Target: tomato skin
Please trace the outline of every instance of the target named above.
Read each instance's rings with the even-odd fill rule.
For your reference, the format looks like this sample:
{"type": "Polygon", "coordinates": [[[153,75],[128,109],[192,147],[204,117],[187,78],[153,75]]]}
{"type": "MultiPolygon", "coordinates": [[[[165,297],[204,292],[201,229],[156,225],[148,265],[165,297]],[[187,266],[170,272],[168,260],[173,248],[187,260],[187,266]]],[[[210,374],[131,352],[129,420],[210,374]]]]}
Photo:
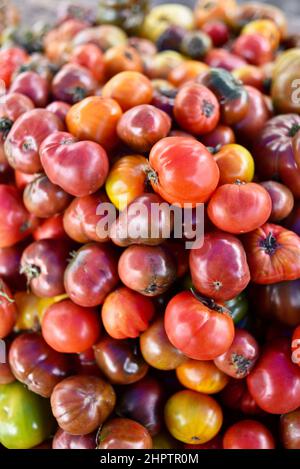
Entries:
{"type": "Polygon", "coordinates": [[[7,87],[10,85],[12,77],[14,73],[23,63],[27,61],[29,57],[26,52],[22,49],[17,47],[9,47],[11,48],[1,50],[0,53],[0,79],[4,81],[7,87]]]}
{"type": "Polygon", "coordinates": [[[259,406],[268,413],[275,414],[284,414],[296,410],[300,405],[300,368],[291,361],[290,340],[282,338],[273,341],[266,345],[261,354],[256,366],[247,378],[247,384],[251,394],[259,406]],[[281,398],[284,394],[285,398],[281,398]]]}
{"type": "Polygon", "coordinates": [[[216,436],[220,429],[223,419],[221,407],[212,397],[189,390],[184,390],[173,395],[167,402],[165,408],[165,422],[170,433],[177,439],[185,443],[192,444],[206,443],[216,436]]]}
{"type": "Polygon", "coordinates": [[[90,71],[86,68],[76,64],[69,63],[63,66],[53,79],[51,91],[55,100],[63,101],[68,103],[73,104],[95,93],[97,87],[97,83],[90,71]]]}
{"type": "Polygon", "coordinates": [[[190,255],[190,268],[193,284],[200,293],[217,301],[224,301],[229,300],[241,293],[246,287],[250,280],[250,274],[247,262],[246,255],[241,242],[234,236],[219,232],[213,232],[205,235],[203,244],[201,248],[191,250],[190,255]]]}
{"type": "Polygon", "coordinates": [[[95,141],[107,149],[113,148],[118,143],[117,130],[117,124],[122,115],[122,111],[117,101],[113,99],[97,96],[93,96],[87,98],[72,106],[66,117],[66,121],[69,132],[77,138],[95,141]]]}
{"type": "Polygon", "coordinates": [[[219,185],[234,183],[238,180],[244,182],[251,182],[254,176],[254,161],[250,152],[243,146],[234,143],[232,144],[226,144],[213,156],[218,165],[220,172],[220,178],[219,185]]]}
{"type": "Polygon", "coordinates": [[[47,219],[43,222],[34,230],[33,235],[34,240],[36,241],[44,239],[66,239],[67,237],[63,224],[63,215],[57,215],[47,219]]]}
{"type": "Polygon", "coordinates": [[[64,123],[65,123],[66,117],[71,107],[71,105],[62,101],[52,101],[46,108],[46,109],[54,114],[64,123]]]}
{"type": "Polygon", "coordinates": [[[285,414],[280,417],[280,428],[281,440],[285,449],[300,449],[300,413],[299,409],[295,410],[295,411],[285,414]]]}
{"type": "Polygon", "coordinates": [[[259,355],[259,347],[254,337],[248,332],[242,329],[236,329],[234,339],[228,351],[214,359],[214,364],[222,371],[233,378],[240,379],[245,378],[251,371],[255,365],[259,355]]]}
{"type": "Polygon", "coordinates": [[[0,248],[10,247],[30,235],[38,223],[36,218],[27,211],[24,206],[21,195],[15,187],[7,185],[0,185],[0,248]]]}
{"type": "Polygon", "coordinates": [[[251,65],[246,65],[237,69],[232,72],[233,76],[239,81],[241,81],[244,85],[248,85],[255,88],[261,92],[265,91],[264,90],[264,81],[266,78],[266,74],[263,69],[257,66],[251,65]]]}
{"type": "Polygon", "coordinates": [[[259,66],[272,61],[273,55],[273,51],[272,46],[266,37],[260,34],[256,33],[247,33],[239,36],[236,40],[233,45],[233,52],[244,59],[250,64],[259,66]]]}
{"type": "Polygon", "coordinates": [[[42,319],[42,333],[45,340],[54,350],[64,353],[80,353],[90,348],[95,343],[99,336],[100,330],[100,325],[95,310],[88,308],[84,308],[75,304],[70,300],[64,300],[54,304],[47,309],[42,319]]]}
{"type": "Polygon", "coordinates": [[[39,151],[41,144],[47,136],[56,131],[63,130],[63,125],[60,119],[50,112],[44,109],[35,109],[21,115],[14,124],[8,135],[4,146],[9,164],[15,169],[25,173],[32,174],[40,172],[43,168],[40,160],[39,151]]]}
{"type": "Polygon", "coordinates": [[[0,302],[1,300],[0,307],[0,339],[2,339],[9,335],[13,328],[15,324],[17,317],[17,310],[14,299],[10,290],[6,284],[1,278],[0,283],[0,302]]]}
{"type": "Polygon", "coordinates": [[[153,177],[150,176],[152,186],[155,192],[159,193],[161,197],[171,204],[176,203],[180,204],[189,203],[194,207],[198,203],[206,202],[217,186],[219,179],[219,170],[217,165],[212,156],[202,144],[189,137],[168,137],[159,141],[152,149],[150,153],[149,160],[151,168],[154,172],[153,177]]]}
{"type": "Polygon", "coordinates": [[[176,369],[176,374],[179,381],[182,385],[189,389],[206,394],[212,394],[220,392],[227,384],[229,380],[225,373],[218,369],[212,361],[187,360],[176,369]]]}
{"type": "Polygon", "coordinates": [[[45,107],[48,102],[49,88],[47,79],[35,72],[31,71],[27,71],[18,75],[14,79],[10,88],[10,93],[20,93],[26,96],[32,100],[35,106],[40,108],[45,107]]]}
{"type": "Polygon", "coordinates": [[[69,61],[72,63],[77,64],[86,68],[89,69],[95,79],[99,82],[103,81],[105,67],[103,58],[103,54],[99,47],[94,44],[83,44],[75,47],[72,52],[69,61]]]}
{"type": "Polygon", "coordinates": [[[294,198],[292,192],[284,185],[276,181],[267,181],[260,183],[268,192],[272,200],[272,210],[271,215],[269,221],[274,222],[278,222],[286,218],[292,212],[294,205],[294,198]]]}
{"type": "Polygon", "coordinates": [[[242,420],[231,426],[225,433],[223,440],[223,448],[226,449],[275,449],[275,442],[273,437],[271,433],[264,425],[259,422],[252,420],[242,420]]]}
{"type": "Polygon", "coordinates": [[[99,435],[99,443],[97,448],[107,450],[122,449],[139,450],[152,449],[152,439],[147,429],[139,423],[131,419],[119,418],[110,420],[104,424],[99,435]]]}
{"type": "Polygon", "coordinates": [[[104,57],[105,75],[107,79],[108,79],[121,72],[128,71],[143,72],[143,62],[139,53],[132,47],[128,45],[122,45],[122,44],[110,48],[105,52],[104,57]]]}
{"type": "Polygon", "coordinates": [[[258,228],[266,222],[271,214],[272,206],[271,198],[267,191],[261,186],[255,183],[237,183],[235,184],[226,184],[219,187],[212,196],[208,205],[208,215],[213,224],[218,228],[232,234],[238,234],[250,232],[258,228]]]}
{"type": "Polygon", "coordinates": [[[197,360],[212,360],[228,350],[234,339],[234,325],[229,313],[224,312],[220,313],[211,309],[195,298],[191,292],[183,292],[174,296],[167,306],[165,314],[165,327],[166,333],[171,343],[188,357],[197,360]]]}
{"type": "Polygon", "coordinates": [[[168,81],[172,83],[174,86],[179,87],[189,81],[194,79],[197,75],[201,73],[209,67],[205,64],[196,60],[186,60],[178,65],[170,71],[168,77],[168,81]]]}
{"type": "Polygon", "coordinates": [[[52,445],[52,449],[89,449],[94,450],[96,447],[96,433],[92,433],[85,435],[72,435],[59,428],[55,434],[53,438],[52,445]]]}
{"type": "Polygon", "coordinates": [[[290,280],[294,280],[300,277],[300,238],[293,232],[288,230],[278,225],[266,224],[251,233],[247,234],[244,238],[244,244],[247,255],[248,262],[251,274],[251,279],[254,283],[263,284],[270,284],[290,280]]]}
{"type": "Polygon", "coordinates": [[[52,183],[58,185],[68,193],[78,197],[89,195],[97,191],[104,183],[108,174],[109,166],[108,158],[106,152],[103,147],[94,142],[88,141],[78,141],[70,134],[66,132],[55,132],[43,141],[40,150],[41,161],[48,177],[52,183]]]}
{"type": "Polygon", "coordinates": [[[104,327],[109,335],[116,339],[136,338],[145,330],[149,327],[149,323],[154,315],[154,306],[150,299],[125,287],[121,287],[108,295],[103,304],[101,313],[104,327]]]}
{"type": "Polygon", "coordinates": [[[235,143],[235,136],[233,131],[230,127],[225,125],[219,124],[214,130],[206,134],[201,137],[201,142],[206,146],[215,149],[235,143]]]}

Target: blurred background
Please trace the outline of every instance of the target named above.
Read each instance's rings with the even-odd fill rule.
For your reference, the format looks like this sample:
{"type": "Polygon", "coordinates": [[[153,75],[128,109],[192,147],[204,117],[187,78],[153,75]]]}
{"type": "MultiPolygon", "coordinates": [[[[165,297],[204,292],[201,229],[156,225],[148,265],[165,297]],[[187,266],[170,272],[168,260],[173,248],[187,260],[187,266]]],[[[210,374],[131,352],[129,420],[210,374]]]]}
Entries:
{"type": "MultiPolygon", "coordinates": [[[[55,17],[55,13],[59,4],[63,0],[12,0],[19,8],[26,23],[30,24],[37,20],[51,20],[55,17]]],[[[300,26],[300,0],[260,0],[264,3],[268,3],[279,6],[281,8],[285,11],[289,19],[290,29],[293,32],[299,32],[300,26]]],[[[195,3],[195,0],[169,0],[175,3],[180,3],[188,5],[192,7],[195,3]]],[[[85,5],[90,5],[92,6],[97,4],[97,0],[78,0],[73,3],[81,3],[85,5]]],[[[165,0],[153,0],[153,4],[166,3],[168,2],[165,0]]],[[[245,0],[239,0],[239,3],[245,3],[245,0]]]]}

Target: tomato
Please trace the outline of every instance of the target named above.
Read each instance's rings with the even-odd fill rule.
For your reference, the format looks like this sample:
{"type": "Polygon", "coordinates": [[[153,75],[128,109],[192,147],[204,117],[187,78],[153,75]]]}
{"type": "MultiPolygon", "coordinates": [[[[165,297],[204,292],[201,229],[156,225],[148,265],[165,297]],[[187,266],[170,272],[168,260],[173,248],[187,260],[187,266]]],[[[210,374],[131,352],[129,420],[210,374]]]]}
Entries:
{"type": "Polygon", "coordinates": [[[231,299],[241,293],[246,287],[250,280],[250,274],[247,262],[246,255],[241,242],[234,236],[219,232],[213,232],[205,235],[203,244],[201,248],[192,249],[190,253],[190,268],[193,284],[200,293],[217,301],[223,301],[231,299]]]}
{"type": "Polygon", "coordinates": [[[251,65],[246,65],[233,71],[232,74],[236,80],[241,81],[244,85],[248,85],[257,89],[262,92],[264,91],[265,82],[266,78],[266,74],[262,68],[257,66],[251,65]]]}
{"type": "Polygon", "coordinates": [[[165,422],[168,429],[172,436],[185,443],[192,444],[206,443],[217,435],[221,427],[223,419],[221,407],[212,397],[189,390],[184,390],[173,395],[167,402],[165,408],[165,422]]]}
{"type": "Polygon", "coordinates": [[[161,5],[157,5],[151,9],[151,13],[147,14],[144,22],[142,28],[142,35],[147,38],[154,42],[156,42],[159,37],[170,25],[174,25],[179,26],[187,30],[194,29],[194,19],[192,10],[188,6],[184,5],[172,4],[165,4],[161,5]]]}
{"type": "Polygon", "coordinates": [[[155,246],[133,245],[127,248],[121,255],[119,259],[118,268],[119,276],[122,282],[129,288],[146,296],[156,296],[165,292],[176,279],[176,265],[173,257],[163,246],[155,246]]]}
{"type": "Polygon", "coordinates": [[[235,324],[237,324],[242,320],[244,319],[248,312],[249,308],[249,306],[247,298],[244,292],[241,293],[241,294],[230,300],[225,302],[225,307],[228,308],[233,319],[235,324]]]}
{"type": "Polygon", "coordinates": [[[191,292],[182,292],[174,296],[168,304],[165,313],[165,327],[167,336],[171,343],[188,357],[197,360],[212,360],[228,350],[234,339],[234,325],[229,313],[223,308],[217,305],[213,302],[208,302],[208,306],[203,302],[199,301],[191,292]]]}
{"type": "Polygon", "coordinates": [[[217,48],[222,46],[229,41],[230,33],[228,26],[222,21],[218,20],[211,20],[209,21],[208,21],[203,24],[202,31],[206,33],[211,39],[213,43],[213,46],[217,48]]]}
{"type": "Polygon", "coordinates": [[[212,47],[212,41],[209,35],[202,31],[191,31],[184,34],[180,46],[180,50],[182,54],[187,56],[193,59],[201,60],[208,52],[212,47]]]}
{"type": "Polygon", "coordinates": [[[174,86],[179,87],[184,84],[193,79],[197,76],[204,71],[208,69],[208,66],[205,64],[196,60],[186,60],[178,65],[170,71],[168,77],[168,81],[170,81],[174,86]]]}
{"type": "Polygon", "coordinates": [[[237,329],[235,332],[235,337],[228,351],[217,357],[214,361],[215,365],[222,371],[233,378],[241,379],[247,376],[253,368],[259,356],[259,347],[254,337],[248,332],[242,329],[237,329]]]}
{"type": "Polygon", "coordinates": [[[66,449],[64,450],[71,449],[89,449],[94,450],[96,447],[96,434],[95,432],[85,435],[72,435],[59,428],[55,434],[53,438],[52,445],[52,449],[66,449]]]}
{"type": "Polygon", "coordinates": [[[300,405],[300,368],[291,361],[290,343],[288,339],[278,339],[266,344],[254,369],[247,378],[248,387],[251,394],[259,406],[268,413],[275,414],[284,414],[296,410],[300,405]]]}
{"type": "Polygon", "coordinates": [[[280,183],[275,181],[266,181],[261,183],[261,184],[268,192],[272,200],[272,210],[269,221],[273,222],[277,222],[282,220],[286,218],[292,211],[294,206],[294,198],[292,193],[287,187],[280,183]]]}
{"type": "Polygon", "coordinates": [[[170,343],[166,334],[164,326],[164,322],[162,318],[159,318],[148,327],[140,336],[140,347],[142,355],[147,363],[154,368],[161,370],[173,370],[182,364],[186,359],[184,355],[170,343]]]}
{"type": "Polygon", "coordinates": [[[45,53],[48,58],[53,61],[57,63],[61,63],[65,60],[68,55],[71,41],[79,32],[87,28],[87,23],[79,19],[74,18],[68,20],[55,28],[51,30],[45,35],[44,39],[44,43],[45,53]]]}
{"type": "Polygon", "coordinates": [[[223,449],[261,449],[275,449],[275,442],[273,437],[271,433],[264,425],[259,422],[252,420],[241,420],[226,430],[223,440],[223,449]]]}
{"type": "Polygon", "coordinates": [[[2,339],[9,335],[13,328],[15,324],[17,317],[17,310],[14,298],[9,288],[1,278],[0,283],[0,339],[2,339]]]}
{"type": "Polygon", "coordinates": [[[115,393],[111,385],[100,378],[93,376],[78,376],[67,377],[56,385],[51,396],[51,406],[52,412],[55,417],[60,428],[74,435],[81,435],[88,434],[96,430],[108,417],[111,413],[115,405],[116,398],[115,393]]]}
{"type": "Polygon", "coordinates": [[[0,52],[0,80],[3,80],[7,87],[10,85],[12,77],[14,73],[23,63],[27,61],[28,57],[27,53],[23,49],[16,47],[10,47],[7,49],[2,49],[0,52]]]}
{"type": "Polygon", "coordinates": [[[231,127],[220,124],[212,131],[201,136],[201,143],[208,147],[212,148],[214,153],[218,152],[220,149],[220,147],[235,143],[235,136],[233,131],[231,127]]]}
{"type": "Polygon", "coordinates": [[[219,178],[219,170],[212,156],[204,146],[199,142],[187,137],[168,137],[159,141],[152,149],[150,153],[149,160],[151,167],[149,175],[153,189],[161,195],[163,199],[172,204],[175,203],[182,205],[188,202],[194,206],[198,203],[206,202],[217,186],[219,178]]]}
{"type": "Polygon", "coordinates": [[[209,2],[208,4],[206,0],[197,0],[194,12],[195,16],[196,24],[199,28],[205,25],[208,21],[217,20],[226,21],[235,13],[237,9],[237,5],[236,0],[214,0],[209,2]]]}
{"type": "Polygon", "coordinates": [[[24,95],[31,99],[36,107],[45,107],[48,102],[49,88],[47,79],[35,72],[31,71],[26,71],[16,76],[12,83],[10,89],[10,93],[19,93],[24,95]]]}
{"type": "Polygon", "coordinates": [[[102,215],[97,215],[97,212],[102,203],[107,203],[108,199],[105,194],[98,192],[94,194],[75,198],[64,212],[63,219],[63,226],[65,231],[69,237],[79,243],[86,243],[90,241],[104,242],[109,240],[108,234],[103,233],[98,227],[98,223],[102,220],[102,215]]]}
{"type": "Polygon", "coordinates": [[[116,339],[134,338],[139,336],[143,331],[147,329],[154,314],[154,306],[150,299],[143,296],[125,287],[121,287],[108,295],[104,301],[101,314],[102,314],[102,321],[107,333],[112,337],[116,339]]]}
{"type": "Polygon", "coordinates": [[[267,19],[261,19],[257,20],[249,22],[251,23],[246,24],[242,30],[241,34],[259,34],[266,37],[271,44],[272,50],[276,50],[278,48],[280,41],[280,32],[274,21],[267,19]]]}
{"type": "Polygon", "coordinates": [[[269,284],[289,280],[293,280],[300,277],[300,266],[299,261],[300,257],[300,238],[293,232],[288,230],[278,225],[266,224],[244,237],[244,244],[251,274],[251,280],[256,283],[263,284],[269,284]]]}
{"type": "Polygon", "coordinates": [[[104,86],[102,90],[102,94],[104,98],[111,98],[117,101],[121,107],[123,111],[125,111],[135,106],[142,104],[150,104],[153,94],[153,87],[149,79],[141,73],[133,71],[126,71],[119,73],[109,80],[104,86]],[[131,93],[133,89],[135,93],[131,93]]]}
{"type": "Polygon", "coordinates": [[[280,417],[280,426],[281,440],[284,448],[289,449],[300,449],[300,411],[298,410],[294,410],[296,411],[285,414],[280,417]]]}
{"type": "Polygon", "coordinates": [[[139,155],[129,155],[120,158],[112,167],[108,175],[106,182],[106,191],[109,198],[118,210],[124,210],[129,203],[145,192],[147,181],[148,160],[144,157],[139,155]]]}
{"type": "Polygon", "coordinates": [[[122,114],[122,111],[118,103],[113,99],[94,96],[83,100],[71,107],[66,118],[68,129],[74,136],[80,139],[85,139],[94,141],[104,146],[104,148],[109,149],[113,148],[118,141],[116,129],[117,128],[117,124],[122,114]]]}
{"type": "Polygon", "coordinates": [[[179,381],[186,388],[205,394],[212,394],[220,392],[228,383],[229,379],[221,370],[216,367],[212,361],[187,360],[176,369],[176,374],[179,381]]]}
{"type": "Polygon", "coordinates": [[[63,129],[63,125],[60,119],[50,112],[44,109],[34,109],[34,110],[26,112],[20,116],[14,124],[7,137],[4,147],[9,164],[15,169],[22,172],[32,174],[36,173],[42,170],[42,166],[40,160],[39,151],[41,144],[45,138],[54,132],[63,129]]]}
{"type": "Polygon", "coordinates": [[[62,101],[52,101],[46,108],[46,109],[54,114],[64,123],[65,123],[66,116],[69,111],[71,107],[71,105],[62,101]]]}
{"type": "Polygon", "coordinates": [[[59,352],[66,353],[80,353],[90,348],[96,341],[100,332],[100,325],[95,311],[90,308],[84,308],[75,304],[69,300],[64,300],[49,307],[44,314],[42,320],[42,333],[44,338],[50,347],[59,352]]]}
{"type": "Polygon", "coordinates": [[[226,144],[213,156],[218,165],[220,172],[220,179],[219,183],[220,185],[233,183],[239,180],[243,182],[251,182],[254,176],[254,161],[250,152],[243,146],[232,143],[233,144],[226,144]]]}
{"type": "Polygon", "coordinates": [[[88,96],[92,95],[96,92],[97,83],[92,74],[87,68],[76,64],[65,64],[55,76],[52,82],[52,87],[51,89],[54,99],[72,104],[82,100],[88,96]]]}
{"type": "Polygon", "coordinates": [[[139,105],[127,111],[120,119],[118,123],[117,130],[119,138],[130,148],[135,151],[143,153],[150,151],[153,145],[160,140],[168,135],[171,128],[171,118],[164,112],[151,105],[139,105]]]}
{"type": "Polygon", "coordinates": [[[42,174],[40,173],[30,174],[24,173],[20,171],[15,170],[15,183],[16,187],[21,191],[25,191],[24,190],[28,184],[29,184],[39,177],[42,174]]]}
{"type": "Polygon", "coordinates": [[[226,184],[219,187],[212,196],[208,205],[208,215],[213,224],[222,230],[235,234],[246,233],[255,230],[266,222],[271,214],[272,206],[271,198],[266,190],[261,186],[255,183],[242,183],[238,181],[234,184],[226,184]]]}
{"type": "Polygon", "coordinates": [[[143,69],[143,63],[139,53],[132,47],[127,45],[120,45],[109,48],[104,54],[105,76],[108,78],[110,78],[117,74],[121,72],[128,71],[133,71],[142,73],[143,69]]]}
{"type": "Polygon", "coordinates": [[[26,210],[23,203],[21,195],[15,187],[7,185],[0,185],[0,248],[10,247],[22,240],[32,233],[32,232],[37,225],[37,219],[26,210]]]}
{"type": "Polygon", "coordinates": [[[295,204],[293,209],[289,216],[283,221],[283,225],[288,229],[295,232],[296,234],[300,235],[300,205],[299,201],[295,201],[295,204]]]}
{"type": "Polygon", "coordinates": [[[105,423],[98,434],[99,442],[97,448],[107,450],[121,449],[140,450],[152,449],[152,439],[147,429],[139,423],[131,419],[119,418],[115,418],[105,423]]]}
{"type": "Polygon", "coordinates": [[[72,44],[75,46],[83,44],[92,43],[96,45],[103,51],[105,51],[112,47],[116,45],[122,44],[126,44],[128,38],[125,32],[120,28],[111,24],[107,25],[101,25],[96,27],[84,28],[84,30],[79,32],[73,39],[72,44]]]}
{"type": "Polygon", "coordinates": [[[34,240],[38,241],[44,239],[67,239],[66,232],[64,231],[63,220],[63,215],[57,215],[52,217],[48,218],[44,221],[34,230],[33,235],[34,240]]]}
{"type": "Polygon", "coordinates": [[[175,99],[174,114],[176,120],[183,129],[195,134],[204,134],[210,132],[215,129],[220,117],[220,108],[216,97],[209,89],[197,83],[188,83],[180,89],[175,99]]]}
{"type": "Polygon", "coordinates": [[[256,33],[246,33],[248,34],[243,34],[236,39],[233,45],[233,52],[244,59],[250,64],[259,66],[272,61],[273,55],[273,49],[272,45],[268,39],[264,35],[256,33]]]}
{"type": "Polygon", "coordinates": [[[52,183],[58,185],[68,193],[77,197],[91,194],[97,191],[104,183],[108,174],[109,166],[108,158],[106,152],[103,147],[94,142],[88,141],[79,141],[70,134],[66,132],[54,132],[47,138],[43,142],[40,149],[40,156],[45,172],[52,183]]]}
{"type": "Polygon", "coordinates": [[[231,72],[246,65],[248,63],[244,59],[236,54],[234,54],[225,49],[217,49],[217,48],[209,51],[205,58],[205,63],[212,68],[217,69],[223,69],[229,72],[231,72]]]}
{"type": "Polygon", "coordinates": [[[96,45],[92,44],[82,44],[74,48],[69,58],[69,62],[82,66],[89,69],[95,79],[99,82],[103,81],[104,75],[104,66],[103,54],[100,49],[96,45]]]}
{"type": "Polygon", "coordinates": [[[234,379],[232,378],[224,389],[221,391],[220,396],[221,403],[226,407],[231,410],[241,412],[246,415],[260,415],[265,414],[263,410],[259,408],[254,399],[249,392],[246,381],[246,379],[234,379]]]}

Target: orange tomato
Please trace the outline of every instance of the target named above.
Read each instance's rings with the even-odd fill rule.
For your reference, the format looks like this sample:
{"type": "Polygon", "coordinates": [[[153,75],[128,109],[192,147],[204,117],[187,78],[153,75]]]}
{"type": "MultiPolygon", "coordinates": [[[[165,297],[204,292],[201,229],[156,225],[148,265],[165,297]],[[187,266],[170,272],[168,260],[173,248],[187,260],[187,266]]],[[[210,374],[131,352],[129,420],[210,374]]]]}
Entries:
{"type": "Polygon", "coordinates": [[[253,86],[263,93],[264,90],[264,82],[267,78],[262,67],[261,68],[256,66],[248,64],[240,68],[236,69],[231,72],[234,77],[245,85],[253,86]]]}
{"type": "Polygon", "coordinates": [[[171,70],[168,76],[168,80],[174,85],[178,87],[190,80],[192,80],[201,73],[209,68],[207,64],[194,60],[186,60],[171,70]]]}
{"type": "Polygon", "coordinates": [[[125,45],[118,45],[107,50],[104,56],[105,70],[106,77],[109,78],[121,72],[126,71],[130,71],[143,72],[143,63],[141,58],[138,52],[132,47],[125,45]]]}
{"type": "Polygon", "coordinates": [[[179,366],[176,370],[177,377],[181,384],[187,388],[196,391],[206,394],[212,394],[220,392],[225,387],[229,381],[229,377],[227,375],[217,368],[213,361],[202,361],[189,359],[179,366]]]}
{"type": "Polygon", "coordinates": [[[248,150],[244,147],[240,145],[236,144],[229,144],[223,146],[219,152],[214,155],[214,158],[219,168],[220,172],[220,176],[219,185],[234,183],[238,180],[242,182],[251,182],[254,176],[254,161],[252,156],[248,150]]]}
{"type": "Polygon", "coordinates": [[[234,14],[238,7],[236,1],[237,0],[198,0],[195,7],[195,17],[196,25],[200,28],[204,24],[210,21],[219,20],[227,22],[229,17],[234,14]]]}

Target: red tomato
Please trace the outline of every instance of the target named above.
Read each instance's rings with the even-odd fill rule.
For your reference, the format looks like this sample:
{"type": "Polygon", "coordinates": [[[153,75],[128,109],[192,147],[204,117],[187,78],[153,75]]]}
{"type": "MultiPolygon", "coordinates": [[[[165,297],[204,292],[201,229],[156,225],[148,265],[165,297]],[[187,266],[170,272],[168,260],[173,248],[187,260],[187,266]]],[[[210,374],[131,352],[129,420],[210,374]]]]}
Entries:
{"type": "Polygon", "coordinates": [[[212,360],[228,350],[231,345],[234,338],[234,323],[229,313],[224,309],[212,302],[207,306],[202,302],[195,298],[191,292],[183,292],[174,296],[172,300],[168,303],[165,314],[165,327],[167,335],[171,343],[188,357],[197,360],[212,360]]]}
{"type": "Polygon", "coordinates": [[[77,139],[67,132],[54,132],[45,139],[40,149],[41,162],[48,177],[52,183],[58,185],[67,192],[72,195],[79,197],[94,193],[103,185],[108,174],[109,166],[108,158],[106,152],[103,147],[96,143],[91,141],[77,141],[77,139]]]}
{"type": "Polygon", "coordinates": [[[155,144],[150,153],[149,159],[151,168],[149,175],[153,189],[157,192],[168,202],[172,204],[177,203],[182,206],[185,203],[190,203],[194,206],[198,203],[205,202],[211,195],[218,185],[219,177],[219,169],[214,159],[205,146],[191,138],[187,137],[167,137],[155,144]]]}
{"type": "Polygon", "coordinates": [[[268,219],[271,213],[272,207],[272,203],[271,198],[267,191],[261,186],[255,183],[242,183],[239,181],[234,184],[226,184],[219,187],[215,192],[210,200],[208,207],[208,215],[213,224],[222,230],[235,234],[247,233],[256,229],[265,223],[268,219]]]}
{"type": "Polygon", "coordinates": [[[300,239],[298,235],[278,225],[270,224],[265,225],[248,234],[244,238],[244,244],[251,274],[251,280],[256,283],[263,284],[270,284],[290,280],[294,280],[300,277],[300,239]]]}
{"type": "Polygon", "coordinates": [[[215,20],[211,20],[203,24],[202,31],[209,35],[211,38],[215,47],[220,47],[224,45],[229,39],[230,34],[228,26],[222,21],[215,20]]]}
{"type": "Polygon", "coordinates": [[[203,244],[201,248],[191,250],[190,255],[190,267],[193,284],[200,293],[217,301],[225,301],[233,298],[243,291],[246,287],[250,280],[250,274],[247,262],[246,255],[241,242],[234,236],[218,232],[213,232],[205,235],[203,244]]]}
{"type": "Polygon", "coordinates": [[[266,63],[271,62],[273,57],[273,50],[272,45],[268,39],[264,36],[260,34],[256,33],[250,34],[243,34],[238,37],[235,42],[233,46],[233,52],[244,59],[249,63],[253,65],[262,65],[266,63]]]}
{"type": "Polygon", "coordinates": [[[92,74],[88,69],[79,65],[70,63],[63,66],[55,76],[52,82],[52,94],[56,100],[63,101],[72,104],[80,101],[88,96],[93,95],[95,92],[97,87],[97,83],[92,74]]]}
{"type": "Polygon", "coordinates": [[[254,369],[247,378],[248,389],[258,405],[267,412],[273,414],[284,414],[296,410],[300,405],[300,368],[291,361],[290,340],[283,338],[272,341],[266,345],[254,369]]]}
{"type": "Polygon", "coordinates": [[[246,66],[247,62],[237,55],[231,53],[225,49],[212,49],[206,54],[205,59],[205,63],[214,68],[222,68],[230,72],[233,70],[246,66]]]}
{"type": "Polygon", "coordinates": [[[275,449],[275,442],[273,437],[271,433],[264,425],[259,422],[252,420],[242,420],[231,426],[225,433],[223,440],[223,449],[275,449]]]}
{"type": "Polygon", "coordinates": [[[26,210],[23,203],[21,195],[16,187],[5,185],[0,185],[0,248],[12,246],[13,245],[25,238],[33,231],[37,224],[37,219],[26,210]]]}
{"type": "Polygon", "coordinates": [[[44,314],[42,321],[42,333],[45,340],[54,350],[64,353],[80,353],[86,351],[95,344],[99,336],[100,330],[100,324],[95,310],[79,306],[68,300],[64,300],[49,307],[44,314]]]}
{"type": "Polygon", "coordinates": [[[10,93],[20,93],[26,96],[32,100],[36,107],[45,107],[48,101],[49,87],[48,82],[46,78],[33,71],[27,71],[18,75],[14,80],[10,88],[10,93]]]}
{"type": "Polygon", "coordinates": [[[94,44],[82,44],[75,47],[69,59],[70,62],[80,65],[87,68],[92,74],[95,79],[100,82],[104,79],[104,65],[103,54],[100,49],[94,44]]]}
{"type": "Polygon", "coordinates": [[[0,339],[2,339],[9,335],[13,328],[15,324],[17,317],[17,310],[14,299],[9,288],[1,278],[0,281],[0,339]]]}
{"type": "Polygon", "coordinates": [[[33,233],[33,237],[36,241],[43,239],[65,239],[67,236],[63,224],[63,215],[56,215],[45,220],[35,229],[33,233]]]}
{"type": "Polygon", "coordinates": [[[15,183],[18,189],[19,189],[22,191],[24,190],[26,186],[35,180],[40,175],[39,173],[31,174],[24,173],[20,171],[15,170],[15,183]]]}
{"type": "Polygon", "coordinates": [[[17,47],[9,47],[11,48],[0,50],[0,80],[4,81],[6,86],[10,86],[11,79],[13,74],[23,63],[27,61],[29,57],[26,52],[22,49],[17,47]]]}
{"type": "Polygon", "coordinates": [[[46,109],[53,113],[65,123],[65,120],[68,113],[71,107],[71,105],[62,101],[52,101],[46,108],[46,109]]]}
{"type": "Polygon", "coordinates": [[[149,327],[149,322],[152,318],[154,314],[154,307],[151,299],[144,296],[126,287],[121,287],[108,295],[104,302],[102,309],[102,318],[103,324],[108,334],[112,337],[116,339],[136,338],[149,327]]]}
{"type": "Polygon", "coordinates": [[[220,108],[219,103],[215,95],[206,87],[197,83],[188,83],[180,89],[175,98],[174,113],[175,118],[178,123],[183,129],[195,134],[201,135],[213,131],[217,125],[220,117],[220,108]]]}
{"type": "Polygon", "coordinates": [[[221,391],[220,395],[220,399],[223,405],[228,408],[237,411],[241,412],[247,415],[259,415],[265,413],[256,403],[254,399],[249,392],[246,381],[246,379],[231,379],[225,388],[221,391]]]}

